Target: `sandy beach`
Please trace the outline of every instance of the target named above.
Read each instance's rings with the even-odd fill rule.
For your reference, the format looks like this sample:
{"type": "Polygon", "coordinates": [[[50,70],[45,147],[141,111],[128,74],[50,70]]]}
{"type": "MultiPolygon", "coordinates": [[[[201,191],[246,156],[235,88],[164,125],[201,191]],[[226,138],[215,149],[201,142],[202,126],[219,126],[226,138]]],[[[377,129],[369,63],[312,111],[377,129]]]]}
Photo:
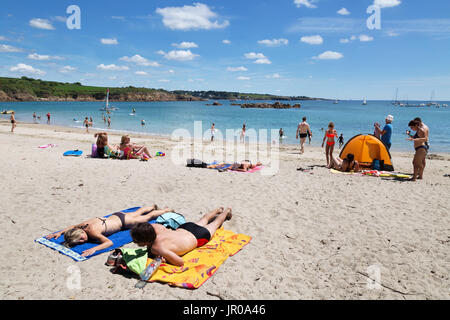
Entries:
{"type": "MultiPolygon", "coordinates": [[[[0,247],[2,254],[0,289],[1,299],[159,299],[282,299],[450,299],[450,197],[450,178],[443,175],[450,173],[450,156],[442,153],[427,162],[424,181],[410,182],[364,176],[332,174],[327,168],[323,149],[306,146],[306,154],[300,155],[298,146],[280,146],[280,168],[275,175],[223,173],[212,170],[188,168],[172,161],[170,153],[176,143],[165,137],[131,135],[133,141],[147,145],[153,154],[159,151],[166,152],[166,157],[153,159],[147,162],[132,160],[93,159],[89,157],[95,130],[88,134],[81,129],[19,123],[14,134],[10,134],[10,122],[3,120],[0,124],[0,192],[1,196],[0,247]],[[224,225],[225,229],[251,236],[252,240],[242,251],[227,260],[207,282],[197,290],[180,289],[157,283],[150,283],[142,290],[135,288],[136,279],[114,274],[104,264],[108,254],[99,255],[80,263],[34,242],[37,238],[92,217],[98,217],[128,208],[154,204],[173,208],[184,215],[188,221],[196,221],[205,213],[220,206],[233,208],[233,219],[224,225]],[[75,268],[81,272],[81,289],[72,289],[67,284],[75,268]],[[84,150],[83,156],[76,158],[62,157],[63,152],[74,149],[84,150]],[[375,270],[379,271],[380,286],[370,286],[368,280],[375,270]],[[38,145],[57,144],[54,148],[38,149],[38,145]],[[296,171],[311,165],[317,166],[309,172],[296,171]]],[[[396,171],[412,173],[413,146],[410,152],[391,152],[396,171]]],[[[121,133],[110,133],[110,143],[120,143],[121,133]]],[[[213,147],[219,151],[224,145],[214,141],[213,147]]]]}

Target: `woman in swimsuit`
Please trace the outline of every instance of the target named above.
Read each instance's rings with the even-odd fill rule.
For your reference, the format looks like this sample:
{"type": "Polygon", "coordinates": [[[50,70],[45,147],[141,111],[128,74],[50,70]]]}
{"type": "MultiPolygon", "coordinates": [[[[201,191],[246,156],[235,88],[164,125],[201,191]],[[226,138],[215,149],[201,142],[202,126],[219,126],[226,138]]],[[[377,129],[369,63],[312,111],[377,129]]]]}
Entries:
{"type": "Polygon", "coordinates": [[[116,153],[119,151],[117,145],[110,146],[108,142],[108,136],[107,132],[98,132],[100,133],[95,133],[94,137],[97,138],[96,144],[97,146],[97,154],[99,158],[104,158],[105,154],[114,153],[116,153]],[[109,153],[107,151],[105,148],[109,148],[109,153]]]}
{"type": "Polygon", "coordinates": [[[334,123],[330,121],[328,128],[328,129],[325,133],[323,140],[322,147],[323,148],[326,140],[326,145],[325,149],[326,155],[327,164],[327,168],[331,168],[331,161],[332,161],[335,142],[334,138],[338,136],[337,132],[334,128],[334,123]]]}
{"type": "Polygon", "coordinates": [[[359,163],[355,160],[354,159],[354,154],[353,154],[348,153],[346,158],[342,160],[342,159],[338,157],[336,158],[332,157],[331,167],[339,171],[344,172],[360,172],[361,170],[359,163]]]}
{"type": "Polygon", "coordinates": [[[257,162],[256,165],[252,164],[251,161],[247,160],[243,161],[241,162],[243,163],[234,163],[232,167],[230,167],[230,170],[233,171],[237,171],[246,172],[257,167],[262,165],[262,163],[261,162],[257,162]]]}
{"type": "Polygon", "coordinates": [[[10,117],[11,122],[12,126],[11,131],[13,133],[16,126],[17,126],[16,123],[15,116],[15,112],[13,111],[10,117]]]}
{"type": "Polygon", "coordinates": [[[426,157],[429,149],[428,142],[429,132],[428,127],[421,126],[420,122],[416,120],[412,120],[409,124],[410,129],[417,132],[415,135],[407,139],[414,142],[415,154],[413,160],[413,169],[414,171],[412,181],[416,181],[416,179],[423,179],[423,174],[426,163],[426,157]]]}
{"type": "Polygon", "coordinates": [[[82,256],[89,256],[100,250],[107,248],[114,244],[106,237],[120,231],[133,228],[136,225],[140,223],[145,223],[165,213],[173,211],[169,209],[158,210],[156,203],[155,205],[148,207],[143,207],[134,212],[129,213],[117,212],[106,218],[102,218],[98,217],[87,220],[77,225],[70,226],[58,232],[47,236],[46,239],[59,238],[63,233],[64,235],[65,245],[69,247],[87,242],[90,240],[100,242],[99,246],[83,251],[82,256]]]}
{"type": "Polygon", "coordinates": [[[144,159],[153,158],[150,154],[150,153],[147,147],[135,144],[130,142],[131,141],[130,137],[126,135],[127,136],[122,136],[121,142],[119,147],[120,151],[124,151],[124,158],[131,159],[137,159],[142,158],[144,159]]]}

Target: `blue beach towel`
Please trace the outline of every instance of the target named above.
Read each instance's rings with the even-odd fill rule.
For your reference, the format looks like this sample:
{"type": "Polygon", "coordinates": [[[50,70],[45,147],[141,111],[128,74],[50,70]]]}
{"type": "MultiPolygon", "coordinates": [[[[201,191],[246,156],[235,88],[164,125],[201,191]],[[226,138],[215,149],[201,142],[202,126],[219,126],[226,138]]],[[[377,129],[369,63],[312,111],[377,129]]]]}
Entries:
{"type": "MultiPolygon", "coordinates": [[[[85,251],[98,245],[98,243],[92,243],[90,242],[82,244],[69,248],[68,248],[63,245],[64,239],[64,235],[62,235],[56,239],[46,239],[45,236],[37,239],[34,241],[55,250],[65,255],[70,257],[76,261],[83,261],[100,254],[111,251],[126,244],[131,243],[132,239],[129,230],[123,230],[113,234],[108,237],[113,243],[112,246],[102,250],[97,251],[92,255],[84,258],[81,254],[85,251]]],[[[166,217],[166,219],[160,219],[161,223],[167,227],[169,223],[164,223],[171,220],[172,216],[168,215],[174,215],[174,213],[167,213],[159,217],[166,217]]],[[[127,213],[134,212],[141,207],[136,207],[127,209],[120,212],[127,213]]],[[[159,223],[156,218],[155,220],[149,221],[149,223],[159,223]]],[[[183,218],[178,218],[179,221],[183,223],[184,217],[180,216],[183,218]]],[[[108,215],[102,218],[106,218],[112,215],[108,215]]]]}

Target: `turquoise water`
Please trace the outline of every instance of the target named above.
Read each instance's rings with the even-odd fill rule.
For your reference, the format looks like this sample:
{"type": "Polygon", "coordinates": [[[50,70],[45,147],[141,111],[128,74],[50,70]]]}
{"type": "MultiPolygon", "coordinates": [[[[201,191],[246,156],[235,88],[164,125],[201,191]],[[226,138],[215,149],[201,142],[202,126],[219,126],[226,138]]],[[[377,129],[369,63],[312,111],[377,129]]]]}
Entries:
{"type": "MultiPolygon", "coordinates": [[[[413,151],[412,142],[406,140],[405,132],[408,128],[408,121],[419,116],[430,128],[430,152],[443,152],[450,153],[450,108],[425,107],[421,108],[409,108],[393,106],[389,101],[368,101],[368,105],[363,106],[361,101],[340,101],[338,105],[330,101],[297,101],[303,105],[301,109],[278,110],[272,109],[242,109],[238,106],[231,106],[229,101],[220,101],[224,106],[205,106],[210,102],[112,102],[111,105],[120,109],[111,113],[112,123],[111,130],[164,135],[170,136],[175,129],[185,129],[194,134],[194,121],[202,121],[202,130],[208,138],[212,121],[225,137],[226,129],[240,130],[244,121],[249,129],[283,129],[287,138],[282,141],[286,144],[298,143],[295,139],[296,128],[304,115],[313,132],[312,145],[320,146],[324,135],[320,128],[326,129],[329,122],[333,121],[339,134],[343,133],[345,141],[357,134],[373,133],[373,122],[378,122],[383,125],[385,116],[391,113],[394,117],[392,144],[391,150],[404,151],[413,151]],[[130,116],[133,106],[136,110],[136,116],[130,116]],[[140,125],[144,118],[146,126],[140,125]]],[[[93,129],[106,129],[107,125],[103,122],[101,109],[105,102],[24,102],[0,103],[0,110],[16,110],[16,120],[33,123],[32,113],[35,112],[42,117],[39,123],[46,123],[46,113],[51,112],[51,124],[74,127],[82,127],[82,122],[86,116],[94,119],[93,129]],[[81,122],[73,122],[74,118],[81,122]]],[[[2,115],[1,118],[9,118],[9,115],[2,115]]],[[[298,102],[290,100],[290,105],[298,102]]],[[[231,103],[242,103],[236,100],[231,103]]]]}

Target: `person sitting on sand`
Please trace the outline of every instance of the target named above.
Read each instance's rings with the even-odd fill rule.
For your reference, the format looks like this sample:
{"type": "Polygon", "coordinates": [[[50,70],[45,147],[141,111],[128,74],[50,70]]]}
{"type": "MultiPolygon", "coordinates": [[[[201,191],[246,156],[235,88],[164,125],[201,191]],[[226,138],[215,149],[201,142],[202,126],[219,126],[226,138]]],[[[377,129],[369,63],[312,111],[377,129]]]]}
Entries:
{"type": "Polygon", "coordinates": [[[194,249],[202,246],[209,242],[217,229],[221,227],[224,221],[232,219],[232,209],[230,208],[224,211],[223,206],[205,215],[197,223],[189,222],[179,226],[177,230],[170,230],[161,225],[157,224],[140,223],[131,229],[130,233],[134,243],[142,247],[147,246],[148,256],[158,256],[163,258],[163,262],[167,262],[176,266],[183,266],[184,262],[181,257],[194,249]]]}
{"type": "Polygon", "coordinates": [[[128,213],[118,212],[113,214],[107,218],[102,218],[98,217],[87,220],[79,224],[70,226],[60,231],[47,236],[46,239],[58,238],[64,233],[64,245],[70,247],[88,242],[90,239],[101,243],[97,246],[83,252],[81,256],[90,256],[96,252],[107,248],[113,245],[113,242],[106,237],[110,235],[123,230],[130,229],[140,223],[148,223],[148,221],[152,220],[165,213],[173,211],[169,209],[158,210],[156,203],[152,206],[143,207],[134,212],[128,213]]]}
{"type": "Polygon", "coordinates": [[[142,145],[137,145],[133,143],[131,143],[131,138],[127,135],[123,136],[122,135],[121,142],[119,148],[123,153],[123,154],[122,158],[131,159],[137,159],[142,158],[144,159],[153,158],[150,154],[148,148],[142,145]]]}
{"type": "Polygon", "coordinates": [[[100,133],[95,133],[94,137],[97,138],[96,144],[97,146],[97,154],[99,158],[104,158],[105,154],[110,155],[111,153],[115,153],[119,151],[117,145],[111,146],[108,143],[108,136],[107,132],[98,132],[100,133]]]}
{"type": "Polygon", "coordinates": [[[239,163],[235,163],[228,169],[232,171],[237,171],[246,172],[257,167],[262,165],[262,163],[260,162],[255,163],[257,164],[253,164],[250,162],[252,161],[246,160],[239,163]]]}
{"type": "Polygon", "coordinates": [[[332,157],[331,164],[331,168],[343,172],[360,172],[361,170],[360,166],[358,162],[359,161],[354,160],[354,154],[349,153],[345,159],[342,159],[338,157],[332,157]]]}

